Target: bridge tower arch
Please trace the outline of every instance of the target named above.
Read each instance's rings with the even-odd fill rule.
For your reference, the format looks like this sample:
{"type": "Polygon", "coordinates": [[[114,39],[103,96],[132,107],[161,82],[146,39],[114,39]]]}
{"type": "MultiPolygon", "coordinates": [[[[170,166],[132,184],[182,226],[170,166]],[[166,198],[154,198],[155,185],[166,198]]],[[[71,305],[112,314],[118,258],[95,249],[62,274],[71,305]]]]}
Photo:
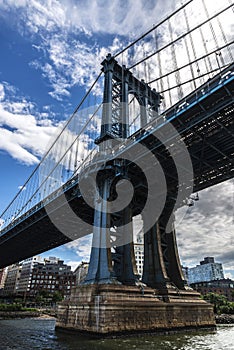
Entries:
{"type": "MultiPolygon", "coordinates": [[[[118,176],[129,178],[126,162],[122,161],[118,164],[118,159],[111,167],[111,171],[104,168],[99,177],[99,194],[104,201],[95,200],[94,224],[93,241],[91,252],[89,269],[84,284],[100,283],[121,283],[127,285],[135,285],[138,279],[134,252],[132,219],[134,208],[130,205],[123,210],[120,216],[109,213],[107,206],[112,195],[111,190],[118,176]],[[119,235],[123,238],[121,245],[111,244],[111,235],[114,235],[110,228],[115,227],[116,242],[119,235]]],[[[157,118],[161,98],[160,94],[143,81],[138,79],[124,66],[120,66],[110,53],[102,63],[104,75],[103,105],[101,131],[99,136],[95,141],[99,146],[99,153],[103,154],[121,140],[126,139],[130,136],[130,126],[131,111],[129,107],[129,96],[134,96],[139,104],[140,118],[139,126],[142,130],[152,117],[157,118]]],[[[172,212],[171,201],[167,200],[165,207],[159,219],[144,236],[144,267],[142,280],[147,286],[161,290],[168,290],[172,285],[184,289],[185,283],[181,270],[176,241],[174,223],[171,224],[171,229],[170,233],[165,233],[167,222],[172,212]]],[[[148,220],[143,215],[143,222],[148,220]]]]}

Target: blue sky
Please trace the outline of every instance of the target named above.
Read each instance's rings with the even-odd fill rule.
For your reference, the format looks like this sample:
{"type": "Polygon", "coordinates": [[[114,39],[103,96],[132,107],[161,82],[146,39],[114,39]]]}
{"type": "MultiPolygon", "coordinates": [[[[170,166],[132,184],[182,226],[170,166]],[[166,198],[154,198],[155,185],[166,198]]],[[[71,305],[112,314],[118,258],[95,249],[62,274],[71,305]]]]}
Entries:
{"type": "MultiPolygon", "coordinates": [[[[4,209],[30,174],[45,151],[48,143],[60,122],[67,119],[100,71],[100,63],[108,52],[116,52],[128,42],[142,33],[167,14],[174,10],[178,4],[176,0],[122,0],[115,1],[105,0],[78,1],[72,0],[50,1],[36,0],[0,0],[0,163],[1,167],[0,180],[0,213],[4,209]]],[[[230,181],[200,193],[200,200],[191,212],[181,213],[177,227],[180,252],[183,263],[187,265],[195,265],[205,256],[212,255],[225,264],[227,276],[233,276],[233,221],[232,216],[233,206],[229,204],[232,200],[233,183],[230,181]]],[[[44,255],[57,255],[73,266],[88,257],[87,237],[79,243],[75,242],[46,253],[44,255]]],[[[212,8],[213,0],[207,0],[212,8]]]]}

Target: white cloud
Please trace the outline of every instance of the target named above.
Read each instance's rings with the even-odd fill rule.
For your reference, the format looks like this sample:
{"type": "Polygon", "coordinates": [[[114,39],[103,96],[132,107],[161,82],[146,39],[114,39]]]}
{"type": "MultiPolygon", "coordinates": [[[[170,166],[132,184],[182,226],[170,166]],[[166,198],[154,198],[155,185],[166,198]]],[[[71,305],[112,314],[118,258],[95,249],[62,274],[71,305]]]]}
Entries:
{"type": "MultiPolygon", "coordinates": [[[[122,0],[118,1],[104,0],[93,0],[88,2],[84,1],[66,0],[59,2],[55,0],[47,1],[32,0],[18,1],[7,0],[0,4],[5,16],[14,13],[16,24],[22,35],[29,34],[34,47],[38,52],[38,59],[30,64],[40,70],[45,78],[49,81],[52,89],[49,93],[54,99],[61,100],[65,97],[69,97],[71,88],[76,85],[89,87],[100,70],[100,63],[108,52],[116,53],[131,39],[135,38],[170,13],[177,7],[181,7],[181,2],[177,0],[151,0],[146,2],[142,0],[122,0]]],[[[206,19],[206,14],[201,0],[196,0],[186,7],[188,14],[190,29],[206,19]]],[[[177,14],[171,21],[173,39],[187,31],[183,11],[177,14]]],[[[149,36],[146,41],[135,46],[134,58],[142,58],[145,52],[155,51],[155,38],[149,36]]],[[[149,78],[149,72],[153,73],[154,77],[159,75],[157,57],[153,57],[148,63],[147,74],[145,72],[144,65],[139,66],[138,73],[140,78],[149,78]]],[[[205,50],[199,29],[191,35],[195,46],[194,51],[188,43],[191,58],[193,59],[195,49],[197,58],[205,50]]],[[[171,48],[162,53],[161,61],[164,62],[163,73],[174,69],[171,48]]],[[[186,55],[185,44],[180,41],[175,46],[177,60],[180,66],[186,61],[186,55]]],[[[211,0],[205,2],[210,15],[229,4],[228,0],[221,2],[215,2],[211,0]]],[[[229,40],[231,36],[232,17],[224,15],[221,19],[223,30],[229,40]]],[[[162,45],[172,40],[167,25],[163,25],[158,33],[162,45]]],[[[214,38],[208,23],[203,32],[208,50],[213,48],[214,38]]],[[[212,25],[219,43],[223,41],[223,35],[217,21],[213,21],[212,25]]],[[[203,73],[205,63],[200,63],[199,68],[194,64],[195,76],[197,68],[203,73]]],[[[191,74],[190,69],[184,69],[183,76],[187,79],[191,74]]],[[[176,85],[176,75],[170,77],[170,85],[176,85]]],[[[165,101],[168,102],[170,98],[169,94],[165,94],[165,101]]],[[[213,64],[217,65],[215,54],[212,58],[213,64]]],[[[164,78],[163,86],[167,89],[167,82],[164,78]]],[[[172,93],[173,98],[177,93],[176,88],[172,93]]],[[[129,63],[130,53],[125,63],[129,63]]],[[[189,92],[187,85],[185,93],[189,92]]]]}
{"type": "Polygon", "coordinates": [[[76,252],[78,260],[78,262],[81,261],[85,261],[89,262],[91,249],[92,243],[92,234],[91,234],[76,240],[70,242],[65,245],[67,249],[71,249],[76,252]]]}
{"type": "Polygon", "coordinates": [[[20,185],[19,187],[18,185],[18,189],[21,190],[21,188],[24,192],[25,191],[27,187],[25,186],[20,185]]]}
{"type": "MultiPolygon", "coordinates": [[[[180,2],[175,0],[157,1],[130,0],[112,1],[93,0],[88,2],[84,0],[64,0],[60,2],[55,0],[6,0],[0,3],[1,14],[6,20],[14,15],[14,22],[22,35],[30,36],[34,49],[38,51],[38,59],[30,64],[35,68],[42,71],[43,77],[49,81],[51,88],[50,95],[59,100],[69,96],[71,88],[76,85],[88,88],[100,70],[100,62],[108,52],[116,52],[131,38],[135,37],[160,20],[166,13],[170,13],[180,2]],[[107,34],[122,36],[120,39],[107,36],[107,34]],[[94,33],[98,35],[95,40],[94,33]],[[108,43],[103,43],[108,38],[108,43]]],[[[178,226],[178,239],[182,261],[189,265],[195,265],[207,255],[213,255],[225,264],[230,270],[234,269],[233,264],[233,230],[231,198],[230,194],[233,190],[231,183],[228,182],[202,192],[200,201],[187,214],[182,222],[178,226]]],[[[13,93],[15,88],[5,83],[0,85],[0,148],[6,151],[13,157],[28,164],[36,164],[38,160],[55,129],[54,125],[49,118],[49,107],[45,105],[41,120],[35,110],[35,106],[24,98],[20,101],[6,101],[5,96],[11,89],[13,93]]],[[[67,244],[68,249],[75,249],[79,258],[84,259],[89,257],[90,242],[84,239],[67,244]]],[[[190,27],[196,26],[197,21],[205,20],[205,13],[202,9],[200,0],[196,0],[199,5],[188,11],[190,27]]],[[[173,36],[177,37],[182,33],[185,27],[185,22],[179,15],[176,20],[172,21],[173,36]]],[[[231,35],[233,26],[233,17],[222,17],[222,25],[227,36],[231,35]]],[[[164,63],[164,73],[173,67],[170,51],[165,51],[161,58],[164,63]]],[[[212,0],[205,1],[210,14],[216,7],[224,7],[229,1],[216,2],[212,0]]],[[[179,66],[187,62],[180,43],[175,47],[179,66]]],[[[202,54],[201,37],[200,33],[196,32],[193,37],[198,57],[202,54]]],[[[205,30],[207,47],[211,49],[212,36],[209,24],[205,30]]],[[[171,40],[167,29],[160,35],[161,45],[171,40]]],[[[152,41],[144,43],[144,49],[147,53],[153,50],[155,46],[152,41]]],[[[142,44],[135,47],[135,57],[141,58],[143,54],[142,44]]],[[[150,69],[159,76],[158,64],[153,59],[150,69]]],[[[222,36],[217,20],[213,24],[219,41],[222,36]]],[[[138,69],[138,74],[145,74],[143,65],[138,69]]],[[[164,80],[164,88],[168,87],[164,80]]],[[[185,76],[191,74],[186,71],[185,76]]],[[[190,46],[190,55],[192,50],[190,46]]]]}
{"type": "Polygon", "coordinates": [[[228,272],[228,270],[226,270],[225,273],[225,278],[229,278],[233,280],[234,278],[234,272],[228,272]]]}
{"type": "Polygon", "coordinates": [[[30,165],[35,164],[39,162],[37,157],[36,157],[28,151],[21,146],[16,140],[13,132],[0,128],[0,148],[8,153],[14,158],[26,164],[30,165]]]}
{"type": "Polygon", "coordinates": [[[161,0],[157,1],[151,0],[146,2],[142,0],[121,0],[117,1],[105,0],[107,1],[94,0],[87,2],[83,0],[78,2],[74,0],[64,0],[60,2],[55,0],[47,1],[32,0],[18,1],[6,0],[0,4],[3,10],[8,10],[19,11],[23,21],[28,27],[31,32],[36,33],[47,30],[52,31],[60,27],[62,31],[69,30],[78,30],[87,34],[96,33],[108,33],[129,36],[130,31],[135,33],[133,34],[138,34],[160,19],[167,13],[169,13],[175,8],[176,0],[161,0]]]}
{"type": "Polygon", "coordinates": [[[71,270],[73,271],[77,268],[80,263],[80,261],[76,260],[78,261],[66,260],[65,263],[69,266],[71,266],[71,270]]]}
{"type": "MultiPolygon", "coordinates": [[[[49,93],[52,97],[61,100],[65,97],[69,97],[71,88],[76,85],[85,87],[85,89],[88,89],[96,78],[100,71],[100,62],[104,59],[108,52],[113,50],[116,46],[120,45],[118,39],[113,40],[113,43],[106,48],[104,47],[99,48],[95,45],[89,45],[77,39],[71,39],[67,33],[62,35],[58,33],[44,40],[43,44],[48,55],[48,62],[42,62],[39,60],[35,60],[30,63],[32,67],[41,70],[44,78],[49,80],[52,89],[49,93]]],[[[101,95],[100,85],[97,85],[95,92],[96,94],[101,95]]]]}
{"type": "MultiPolygon", "coordinates": [[[[39,158],[45,151],[48,143],[55,132],[57,127],[51,120],[45,117],[48,114],[44,114],[44,119],[43,118],[43,114],[40,115],[34,104],[24,98],[19,101],[15,101],[11,99],[7,99],[4,94],[4,98],[0,103],[0,149],[10,154],[14,158],[26,164],[31,165],[39,162],[39,158]]],[[[6,90],[15,90],[4,83],[6,90]]]]}
{"type": "Polygon", "coordinates": [[[4,85],[2,84],[0,84],[0,101],[4,100],[5,96],[4,85]]]}
{"type": "MultiPolygon", "coordinates": [[[[195,204],[195,206],[188,208],[181,208],[176,214],[176,233],[181,261],[183,265],[191,267],[196,265],[207,256],[214,256],[216,262],[222,262],[226,278],[230,277],[234,279],[234,223],[233,219],[234,205],[233,201],[234,185],[233,180],[230,180],[202,191],[199,194],[200,199],[195,204]]],[[[78,239],[65,245],[67,249],[71,249],[76,252],[79,262],[82,260],[89,261],[90,252],[92,241],[92,235],[78,239]]]]}
{"type": "MultiPolygon", "coordinates": [[[[234,233],[233,210],[234,212],[233,201],[234,186],[233,179],[225,182],[202,191],[200,194],[200,200],[194,204],[196,205],[189,208],[182,221],[178,222],[176,227],[179,249],[182,262],[189,266],[194,266],[200,262],[205,256],[214,256],[217,261],[223,263],[225,269],[231,270],[234,275],[234,233]]],[[[178,211],[177,218],[182,210],[185,210],[183,208],[178,211]]]]}
{"type": "Polygon", "coordinates": [[[75,85],[85,86],[87,89],[96,77],[100,69],[100,63],[108,52],[115,52],[121,48],[127,38],[129,38],[131,32],[136,35],[142,32],[152,23],[160,19],[161,15],[166,12],[170,12],[175,6],[175,1],[148,1],[146,5],[142,0],[133,0],[117,2],[109,1],[98,1],[94,0],[87,3],[83,1],[78,2],[67,0],[60,2],[54,0],[48,1],[29,0],[21,1],[15,1],[7,0],[0,4],[0,8],[2,8],[2,15],[14,14],[16,25],[23,36],[27,33],[31,35],[31,39],[33,43],[33,47],[38,50],[39,55],[39,59],[30,64],[36,68],[41,70],[44,77],[49,80],[52,88],[50,95],[60,101],[64,96],[69,96],[71,87],[75,85]],[[102,41],[102,34],[126,36],[125,40],[111,39],[111,43],[103,45],[96,43],[92,36],[93,32],[99,34],[102,41]],[[142,16],[139,22],[139,12],[142,16]]]}

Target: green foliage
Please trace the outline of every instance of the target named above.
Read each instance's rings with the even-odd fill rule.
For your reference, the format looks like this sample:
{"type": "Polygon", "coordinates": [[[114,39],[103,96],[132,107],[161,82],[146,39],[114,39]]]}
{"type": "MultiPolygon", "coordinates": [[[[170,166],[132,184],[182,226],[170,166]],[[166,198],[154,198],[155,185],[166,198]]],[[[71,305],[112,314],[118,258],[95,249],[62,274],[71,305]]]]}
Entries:
{"type": "Polygon", "coordinates": [[[203,299],[209,302],[214,305],[214,312],[218,314],[226,313],[227,314],[234,314],[234,302],[229,302],[226,297],[226,296],[215,293],[209,293],[205,295],[203,295],[203,299]]]}
{"type": "Polygon", "coordinates": [[[11,311],[9,312],[20,311],[29,311],[33,312],[38,310],[34,308],[26,308],[22,306],[23,305],[18,303],[14,303],[12,304],[0,304],[0,311],[4,311],[6,312],[11,311]]]}
{"type": "Polygon", "coordinates": [[[59,302],[63,300],[63,296],[59,291],[55,291],[52,298],[53,302],[59,302]]]}
{"type": "Polygon", "coordinates": [[[39,293],[39,297],[40,295],[43,299],[47,299],[51,297],[51,293],[47,291],[43,290],[42,289],[39,293]]]}
{"type": "Polygon", "coordinates": [[[35,312],[39,311],[35,308],[29,308],[23,307],[22,310],[23,311],[35,312]]]}
{"type": "Polygon", "coordinates": [[[48,304],[46,303],[53,301],[51,302],[56,303],[62,301],[64,297],[62,293],[58,291],[56,291],[52,293],[45,291],[43,291],[43,290],[39,292],[35,298],[35,302],[40,303],[42,305],[48,304]]]}
{"type": "Polygon", "coordinates": [[[12,304],[0,304],[0,311],[22,311],[23,308],[21,304],[18,304],[14,303],[12,304]]]}
{"type": "Polygon", "coordinates": [[[220,306],[219,311],[221,312],[219,313],[230,314],[234,314],[234,302],[227,302],[227,304],[226,305],[220,306]]]}

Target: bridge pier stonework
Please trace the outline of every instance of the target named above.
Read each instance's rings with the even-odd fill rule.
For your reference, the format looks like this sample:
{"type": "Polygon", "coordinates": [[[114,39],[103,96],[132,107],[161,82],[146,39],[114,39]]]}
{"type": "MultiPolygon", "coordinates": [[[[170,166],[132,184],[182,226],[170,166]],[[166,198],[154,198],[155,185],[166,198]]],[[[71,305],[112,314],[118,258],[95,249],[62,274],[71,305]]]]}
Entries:
{"type": "MultiPolygon", "coordinates": [[[[174,202],[167,193],[165,204],[161,214],[154,224],[148,229],[147,215],[142,215],[145,229],[144,240],[144,265],[142,281],[138,279],[134,254],[132,216],[139,214],[138,199],[136,194],[134,200],[122,210],[113,211],[112,201],[116,194],[112,187],[116,187],[117,180],[132,179],[128,167],[127,161],[117,159],[109,161],[106,159],[96,177],[98,190],[93,191],[94,214],[93,239],[88,273],[84,283],[73,288],[70,299],[62,302],[58,306],[58,318],[56,324],[57,329],[75,330],[79,332],[98,335],[105,335],[129,333],[167,331],[186,328],[211,327],[215,326],[213,307],[200,298],[200,294],[194,291],[186,285],[182,272],[176,242],[173,214],[174,202]]],[[[136,96],[140,106],[142,129],[147,121],[147,107],[151,108],[156,113],[161,97],[145,83],[137,79],[124,67],[119,66],[113,57],[109,55],[103,63],[103,71],[105,75],[101,135],[96,141],[99,146],[101,158],[118,142],[118,138],[126,139],[129,134],[129,113],[126,103],[130,92],[136,96]]],[[[142,188],[139,198],[144,201],[145,184],[141,184],[142,188]]],[[[87,179],[93,171],[92,164],[86,170],[87,179]]]]}

